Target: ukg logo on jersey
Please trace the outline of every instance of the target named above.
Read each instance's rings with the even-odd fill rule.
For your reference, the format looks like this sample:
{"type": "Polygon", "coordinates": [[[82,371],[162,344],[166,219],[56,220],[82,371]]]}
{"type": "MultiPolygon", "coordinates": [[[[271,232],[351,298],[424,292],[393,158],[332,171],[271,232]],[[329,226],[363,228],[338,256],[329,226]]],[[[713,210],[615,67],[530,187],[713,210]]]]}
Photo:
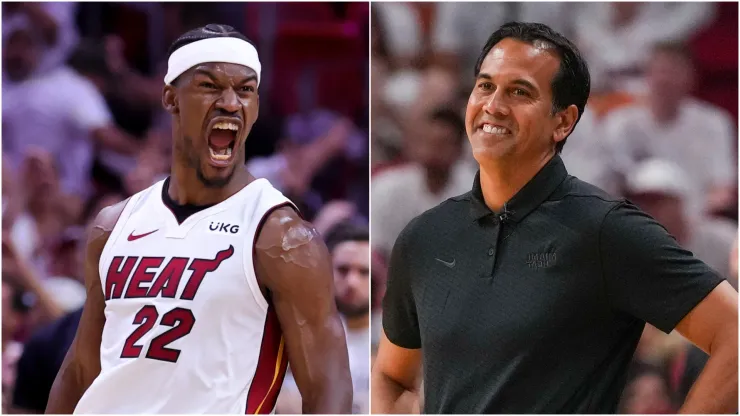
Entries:
{"type": "Polygon", "coordinates": [[[208,230],[214,233],[218,233],[237,234],[239,231],[239,225],[234,225],[222,222],[215,222],[213,221],[209,223],[208,230]]]}

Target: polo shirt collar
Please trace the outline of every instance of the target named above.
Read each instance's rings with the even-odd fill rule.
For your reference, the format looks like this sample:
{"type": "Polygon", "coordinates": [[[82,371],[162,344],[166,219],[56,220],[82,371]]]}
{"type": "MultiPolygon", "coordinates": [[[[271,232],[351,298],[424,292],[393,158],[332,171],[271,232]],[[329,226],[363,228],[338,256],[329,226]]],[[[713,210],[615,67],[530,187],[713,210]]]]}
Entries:
{"type": "MultiPolygon", "coordinates": [[[[556,154],[530,181],[505,204],[506,219],[516,222],[520,221],[544,202],[558,187],[564,181],[568,174],[560,155],[556,154]]],[[[480,182],[480,169],[475,176],[472,192],[471,203],[471,215],[475,221],[489,215],[495,215],[499,218],[503,213],[496,213],[489,209],[485,203],[480,182]]]]}

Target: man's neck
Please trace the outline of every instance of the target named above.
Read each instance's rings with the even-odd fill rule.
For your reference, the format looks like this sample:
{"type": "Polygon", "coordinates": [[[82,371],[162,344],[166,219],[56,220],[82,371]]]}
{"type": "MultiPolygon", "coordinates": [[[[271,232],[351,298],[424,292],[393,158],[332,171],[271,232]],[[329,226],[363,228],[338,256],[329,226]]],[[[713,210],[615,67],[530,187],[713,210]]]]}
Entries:
{"type": "Polygon", "coordinates": [[[348,330],[359,330],[363,329],[368,328],[370,323],[369,320],[369,314],[363,314],[365,315],[350,318],[346,317],[345,318],[346,325],[348,330]]]}
{"type": "Polygon", "coordinates": [[[495,212],[500,212],[505,204],[531,180],[547,163],[556,153],[549,153],[532,162],[513,161],[507,164],[508,160],[501,163],[480,166],[480,182],[484,200],[489,209],[495,212]]]}
{"type": "Polygon", "coordinates": [[[227,199],[236,193],[253,180],[250,174],[242,167],[237,167],[233,175],[228,184],[220,188],[208,188],[199,180],[194,170],[186,167],[178,166],[173,164],[170,177],[168,193],[171,199],[179,205],[210,205],[219,203],[227,199]]]}

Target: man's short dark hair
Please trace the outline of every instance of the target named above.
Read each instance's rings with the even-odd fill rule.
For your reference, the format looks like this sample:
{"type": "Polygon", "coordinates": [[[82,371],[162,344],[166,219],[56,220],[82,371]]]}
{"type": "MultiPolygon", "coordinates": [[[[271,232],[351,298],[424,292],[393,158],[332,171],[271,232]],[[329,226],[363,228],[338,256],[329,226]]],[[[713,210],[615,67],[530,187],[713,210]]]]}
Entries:
{"type": "MultiPolygon", "coordinates": [[[[218,24],[208,24],[208,25],[188,31],[175,40],[168,49],[168,58],[177,50],[182,47],[191,43],[202,40],[214,38],[225,37],[235,38],[243,40],[251,44],[256,47],[252,41],[231,26],[218,24]]],[[[176,83],[177,79],[175,79],[172,84],[176,83]]]]}
{"type": "MultiPolygon", "coordinates": [[[[502,40],[506,38],[511,38],[532,44],[537,41],[544,42],[554,47],[560,57],[560,67],[553,79],[551,86],[553,94],[552,110],[553,114],[566,108],[571,105],[575,105],[578,109],[578,116],[576,123],[580,120],[590,93],[590,75],[587,64],[577,47],[565,37],[544,24],[536,23],[511,22],[502,26],[491,35],[483,48],[475,66],[475,76],[478,76],[483,61],[493,47],[502,40]]],[[[560,153],[568,137],[557,144],[556,149],[560,153]]]]}
{"type": "Polygon", "coordinates": [[[463,118],[457,111],[445,107],[441,108],[438,108],[431,112],[429,116],[429,120],[446,125],[453,129],[453,130],[459,138],[460,143],[464,142],[466,132],[463,118]]]}
{"type": "Polygon", "coordinates": [[[330,253],[333,252],[334,248],[340,244],[348,241],[357,242],[369,242],[369,231],[366,227],[349,222],[343,222],[331,228],[325,238],[326,244],[330,253]]]}

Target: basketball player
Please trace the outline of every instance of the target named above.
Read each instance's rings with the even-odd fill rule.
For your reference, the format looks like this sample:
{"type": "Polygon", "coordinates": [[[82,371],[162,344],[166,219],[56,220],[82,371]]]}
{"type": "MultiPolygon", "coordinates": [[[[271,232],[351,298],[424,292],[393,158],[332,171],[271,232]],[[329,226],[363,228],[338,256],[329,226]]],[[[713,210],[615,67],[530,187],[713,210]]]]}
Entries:
{"type": "Polygon", "coordinates": [[[185,33],[171,46],[162,99],[165,109],[172,114],[174,147],[171,176],[121,203],[102,210],[92,225],[87,245],[86,276],[88,295],[77,334],[54,384],[46,411],[50,413],[272,413],[289,359],[302,396],[304,413],[350,413],[352,400],[352,388],[344,330],[334,302],[332,265],[328,250],[312,226],[301,218],[293,204],[263,179],[255,179],[243,166],[245,140],[258,115],[260,67],[257,51],[245,37],[227,26],[211,25],[185,33]]]}

